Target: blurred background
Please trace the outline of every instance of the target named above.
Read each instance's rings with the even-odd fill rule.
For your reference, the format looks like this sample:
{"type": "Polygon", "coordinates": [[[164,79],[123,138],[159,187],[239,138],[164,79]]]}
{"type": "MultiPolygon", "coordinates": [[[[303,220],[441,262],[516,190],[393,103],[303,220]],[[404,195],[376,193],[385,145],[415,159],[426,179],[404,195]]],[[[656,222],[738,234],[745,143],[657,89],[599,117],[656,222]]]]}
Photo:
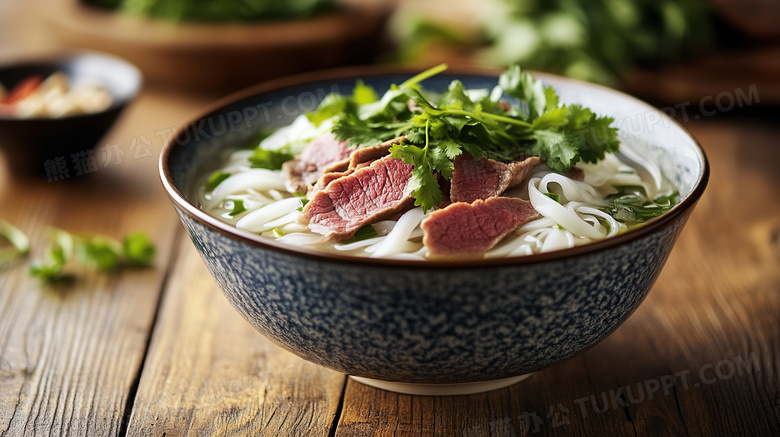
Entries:
{"type": "MultiPolygon", "coordinates": [[[[372,64],[423,68],[447,61],[452,67],[502,69],[515,62],[524,68],[555,73],[616,88],[649,101],[677,117],[693,117],[688,109],[705,115],[745,109],[751,110],[780,103],[780,2],[773,0],[289,0],[283,2],[274,0],[1,0],[0,5],[0,84],[7,69],[27,59],[51,59],[76,50],[89,50],[113,54],[138,67],[143,75],[143,88],[137,98],[130,98],[120,122],[99,141],[102,129],[73,147],[83,150],[108,146],[109,141],[125,142],[129,151],[140,139],[155,156],[169,132],[214,100],[256,83],[301,72],[352,65],[372,64]]],[[[38,138],[40,152],[23,163],[13,156],[28,153],[17,145],[32,139],[25,133],[49,131],[31,123],[20,125],[0,115],[0,145],[12,171],[26,166],[52,179],[48,160],[72,154],[70,150],[51,148],[51,138],[38,138]]],[[[10,94],[21,78],[17,75],[5,87],[10,94]]],[[[68,124],[74,136],[84,131],[79,125],[68,124]]],[[[152,175],[156,168],[143,166],[152,175]]]]}
{"type": "Polygon", "coordinates": [[[266,79],[303,71],[346,65],[372,63],[426,66],[437,63],[498,68],[517,62],[526,68],[552,72],[623,89],[644,98],[663,103],[676,103],[759,82],[762,100],[777,102],[780,94],[780,3],[772,0],[290,0],[282,2],[271,0],[3,0],[0,4],[0,62],[70,48],[92,49],[117,54],[141,68],[148,84],[162,84],[196,92],[208,89],[224,93],[266,79]]]}

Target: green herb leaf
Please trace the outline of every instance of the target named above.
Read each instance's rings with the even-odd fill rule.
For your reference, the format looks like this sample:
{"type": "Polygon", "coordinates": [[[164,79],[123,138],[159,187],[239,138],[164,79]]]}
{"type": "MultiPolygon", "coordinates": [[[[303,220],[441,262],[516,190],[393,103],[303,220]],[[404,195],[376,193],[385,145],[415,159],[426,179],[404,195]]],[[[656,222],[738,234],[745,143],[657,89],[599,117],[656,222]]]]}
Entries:
{"type": "Polygon", "coordinates": [[[472,100],[460,81],[452,81],[445,93],[435,99],[422,90],[420,82],[444,70],[445,66],[438,66],[420,73],[398,86],[393,86],[378,100],[363,105],[345,106],[335,122],[332,130],[338,141],[348,141],[349,146],[374,146],[390,139],[405,136],[407,140],[390,148],[391,156],[414,166],[409,187],[417,205],[427,210],[439,204],[442,198],[436,174],[448,179],[452,177],[453,160],[464,151],[475,157],[484,157],[507,162],[521,156],[539,156],[554,172],[566,171],[580,161],[595,162],[618,150],[617,129],[609,127],[613,120],[608,117],[600,117],[579,105],[562,106],[555,90],[514,65],[501,75],[497,89],[476,101],[472,100]],[[498,101],[497,95],[510,96],[509,102],[498,101]]]}
{"type": "Polygon", "coordinates": [[[221,183],[226,179],[232,175],[229,173],[220,171],[216,171],[210,175],[206,183],[205,187],[207,191],[212,191],[221,183]]]}
{"type": "Polygon", "coordinates": [[[336,93],[330,93],[320,103],[317,109],[306,114],[308,120],[316,126],[318,126],[324,121],[342,113],[349,103],[348,99],[336,93]]]}
{"type": "MultiPolygon", "coordinates": [[[[538,81],[529,73],[522,71],[519,65],[512,65],[499,78],[499,85],[506,94],[523,102],[528,106],[528,119],[532,120],[540,116],[545,110],[554,106],[547,103],[547,98],[548,94],[554,95],[555,92],[546,90],[541,81],[538,81]]],[[[557,95],[554,103],[557,104],[557,95]]]]}
{"type": "Polygon", "coordinates": [[[156,247],[145,233],[139,232],[128,234],[122,241],[122,257],[131,264],[138,266],[149,266],[152,264],[156,251],[156,247]]]}
{"type": "Polygon", "coordinates": [[[250,163],[252,168],[263,168],[273,170],[278,170],[282,168],[283,163],[288,161],[294,158],[294,155],[286,152],[267,150],[257,147],[254,152],[249,158],[250,163]]]}
{"type": "Polygon", "coordinates": [[[551,130],[542,130],[534,132],[536,143],[530,150],[531,154],[540,157],[553,171],[562,172],[568,169],[578,161],[579,155],[578,145],[570,135],[564,132],[551,130]]]}
{"type": "Polygon", "coordinates": [[[51,229],[49,235],[52,242],[43,259],[30,266],[30,275],[38,278],[44,283],[50,283],[73,279],[74,275],[73,271],[77,265],[92,266],[101,271],[111,271],[122,265],[133,266],[147,266],[151,264],[155,253],[155,247],[144,233],[136,233],[130,234],[124,238],[121,244],[116,240],[101,236],[79,236],[60,229],[51,229]]]}
{"type": "Polygon", "coordinates": [[[378,234],[374,227],[370,225],[365,225],[359,229],[351,238],[343,240],[341,243],[343,244],[347,244],[372,238],[377,236],[378,234]]]}
{"type": "Polygon", "coordinates": [[[306,205],[309,201],[310,200],[304,197],[301,197],[300,201],[301,205],[299,208],[297,208],[298,211],[302,211],[306,205]]]}
{"type": "Polygon", "coordinates": [[[246,211],[243,200],[239,199],[233,199],[232,202],[233,204],[232,209],[228,214],[229,216],[234,217],[239,214],[246,211]]]}
{"type": "Polygon", "coordinates": [[[24,256],[29,253],[30,245],[28,237],[19,229],[0,219],[0,263],[6,262],[16,258],[24,256]]]}
{"type": "Polygon", "coordinates": [[[120,245],[114,240],[102,237],[89,237],[81,239],[76,246],[79,258],[85,263],[93,265],[99,270],[104,271],[113,270],[117,265],[122,255],[120,245]]]}
{"type": "Polygon", "coordinates": [[[358,79],[354,88],[353,93],[353,99],[356,104],[360,105],[372,103],[379,99],[375,91],[372,87],[365,84],[362,80],[358,79]]]}
{"type": "Polygon", "coordinates": [[[551,193],[547,192],[549,193],[542,193],[546,196],[552,199],[558,203],[560,203],[561,200],[561,196],[559,194],[555,193],[551,193]]]}
{"type": "Polygon", "coordinates": [[[603,209],[616,219],[631,226],[642,223],[653,218],[660,216],[679,202],[679,194],[676,190],[669,193],[660,195],[651,200],[646,195],[642,186],[616,186],[617,191],[606,198],[611,201],[611,206],[603,209]]]}

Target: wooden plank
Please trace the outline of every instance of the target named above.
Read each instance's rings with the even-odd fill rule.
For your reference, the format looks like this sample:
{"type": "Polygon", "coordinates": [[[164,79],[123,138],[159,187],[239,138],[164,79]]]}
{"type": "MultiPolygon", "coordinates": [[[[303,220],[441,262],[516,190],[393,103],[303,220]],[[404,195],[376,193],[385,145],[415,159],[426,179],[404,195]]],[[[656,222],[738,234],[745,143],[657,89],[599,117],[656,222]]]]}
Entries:
{"type": "Polygon", "coordinates": [[[33,244],[31,258],[41,257],[47,245],[46,229],[50,227],[107,235],[118,239],[133,231],[146,231],[158,246],[155,268],[143,270],[127,270],[115,275],[81,271],[75,284],[57,289],[45,288],[27,274],[29,260],[22,260],[0,272],[0,393],[0,435],[61,434],[117,435],[123,422],[123,415],[145,351],[178,225],[173,211],[153,175],[161,140],[151,143],[147,156],[133,158],[134,153],[128,148],[132,139],[159,122],[168,124],[181,107],[174,105],[152,109],[146,103],[157,99],[145,97],[128,111],[124,120],[106,140],[106,144],[118,144],[127,156],[120,162],[103,167],[100,156],[107,148],[97,151],[97,171],[79,177],[71,166],[69,178],[57,182],[13,180],[3,169],[0,193],[1,218],[15,224],[30,236],[33,244]]]}
{"type": "MultiPolygon", "coordinates": [[[[119,238],[132,231],[146,231],[157,245],[158,253],[154,268],[111,274],[79,273],[79,280],[70,287],[55,289],[43,288],[27,274],[29,259],[0,268],[0,435],[120,435],[129,418],[125,411],[132,399],[160,295],[179,225],[156,176],[157,158],[164,134],[210,100],[212,96],[194,97],[172,94],[164,90],[152,90],[143,94],[126,112],[95,153],[97,170],[79,177],[68,155],[69,177],[56,183],[11,180],[4,158],[0,153],[0,218],[16,225],[30,236],[33,244],[31,258],[41,256],[46,245],[46,228],[53,226],[72,231],[85,231],[119,238]]],[[[4,61],[23,55],[50,52],[57,47],[57,42],[47,39],[35,10],[23,1],[2,1],[0,18],[0,55],[4,61]]]]}
{"type": "Polygon", "coordinates": [[[774,146],[780,128],[728,118],[687,125],[705,146],[713,168],[709,189],[694,214],[648,299],[622,327],[600,344],[579,357],[538,373],[511,388],[478,395],[440,398],[407,396],[377,390],[349,380],[336,436],[375,435],[505,436],[510,435],[776,435],[780,432],[777,377],[780,371],[780,268],[780,174],[777,170],[780,150],[774,146]]]}
{"type": "Polygon", "coordinates": [[[334,425],[346,376],[304,361],[276,346],[252,328],[233,308],[219,290],[188,238],[183,240],[180,257],[171,275],[139,386],[128,431],[130,436],[173,435],[198,435],[327,436],[334,425]]]}

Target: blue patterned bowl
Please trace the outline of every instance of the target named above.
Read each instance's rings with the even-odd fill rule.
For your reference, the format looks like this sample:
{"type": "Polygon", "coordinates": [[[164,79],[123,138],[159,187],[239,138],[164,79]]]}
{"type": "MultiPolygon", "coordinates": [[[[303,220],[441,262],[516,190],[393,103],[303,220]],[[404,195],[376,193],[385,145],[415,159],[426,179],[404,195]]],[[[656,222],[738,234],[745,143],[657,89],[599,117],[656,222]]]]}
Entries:
{"type": "MultiPolygon", "coordinates": [[[[578,102],[615,118],[623,144],[657,165],[683,196],[681,202],[667,213],[649,223],[609,239],[558,252],[490,260],[413,262],[326,255],[266,240],[223,223],[196,208],[196,181],[215,168],[215,157],[243,142],[259,129],[284,126],[332,90],[348,94],[358,77],[379,91],[408,78],[412,73],[382,70],[356,69],[305,75],[259,85],[224,100],[180,130],[163,148],[160,164],[162,181],[185,228],[226,297],[246,320],[278,345],[312,362],[358,377],[362,381],[395,391],[432,394],[476,392],[512,383],[526,375],[573,357],[600,342],[629,317],[647,295],[708,181],[709,168],[703,150],[681,126],[649,105],[611,89],[541,73],[539,77],[556,88],[563,102],[578,102]]],[[[498,81],[495,73],[473,72],[462,74],[443,74],[425,82],[426,88],[443,90],[453,78],[460,78],[468,88],[490,88],[498,81]]]]}

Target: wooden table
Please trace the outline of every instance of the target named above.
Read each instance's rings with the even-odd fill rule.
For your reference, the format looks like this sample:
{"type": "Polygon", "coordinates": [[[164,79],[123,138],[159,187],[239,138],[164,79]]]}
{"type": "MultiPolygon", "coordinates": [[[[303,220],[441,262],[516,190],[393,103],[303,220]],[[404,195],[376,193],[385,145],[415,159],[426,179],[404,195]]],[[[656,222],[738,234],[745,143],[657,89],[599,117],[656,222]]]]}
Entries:
{"type": "MultiPolygon", "coordinates": [[[[477,436],[548,435],[780,435],[780,128],[775,111],[733,111],[695,117],[691,109],[684,124],[705,147],[712,166],[712,180],[652,292],[636,313],[610,337],[581,356],[540,372],[516,386],[479,395],[452,397],[418,397],[379,391],[351,380],[345,375],[304,362],[262,337],[234,311],[217,287],[178,222],[157,178],[157,157],[165,135],[216,96],[189,95],[148,87],[104,141],[97,157],[122,150],[121,163],[99,160],[97,172],[56,182],[22,183],[11,178],[0,160],[0,218],[21,227],[33,240],[31,257],[0,269],[0,436],[43,435],[221,435],[314,436],[403,435],[477,436]],[[43,253],[47,226],[119,237],[136,230],[146,231],[159,246],[154,268],[109,274],[82,272],[74,285],[58,289],[45,288],[27,274],[29,262],[43,253]],[[148,140],[151,156],[143,153],[148,140]]],[[[10,48],[14,18],[24,14],[6,4],[6,21],[0,21],[0,48],[10,48]]],[[[30,47],[41,48],[47,44],[32,42],[30,47]]]]}

